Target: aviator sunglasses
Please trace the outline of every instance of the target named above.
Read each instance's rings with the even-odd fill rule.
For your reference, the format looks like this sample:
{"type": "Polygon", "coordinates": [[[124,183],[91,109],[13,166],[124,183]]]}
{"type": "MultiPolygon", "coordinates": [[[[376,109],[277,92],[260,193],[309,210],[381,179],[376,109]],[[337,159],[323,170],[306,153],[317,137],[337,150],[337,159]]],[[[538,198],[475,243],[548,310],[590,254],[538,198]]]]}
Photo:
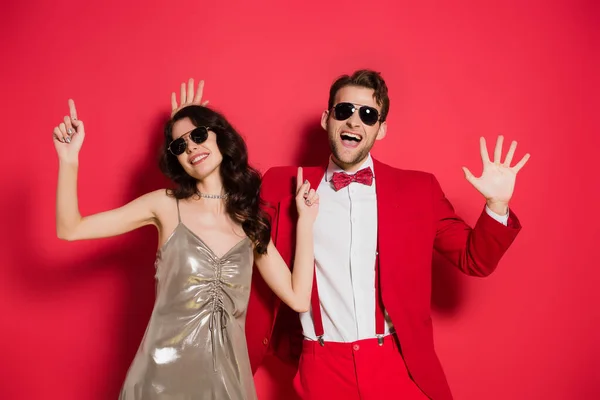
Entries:
{"type": "Polygon", "coordinates": [[[345,102],[336,104],[333,108],[333,117],[337,120],[342,121],[346,120],[351,117],[354,112],[358,110],[361,121],[365,124],[371,126],[375,124],[379,121],[380,116],[378,110],[372,107],[368,106],[357,106],[351,103],[345,102]]]}
{"type": "Polygon", "coordinates": [[[189,135],[190,140],[197,144],[203,143],[208,137],[208,131],[209,127],[203,126],[196,128],[189,132],[174,140],[168,145],[168,149],[174,156],[178,156],[182,154],[186,151],[187,146],[187,142],[184,136],[189,135]]]}

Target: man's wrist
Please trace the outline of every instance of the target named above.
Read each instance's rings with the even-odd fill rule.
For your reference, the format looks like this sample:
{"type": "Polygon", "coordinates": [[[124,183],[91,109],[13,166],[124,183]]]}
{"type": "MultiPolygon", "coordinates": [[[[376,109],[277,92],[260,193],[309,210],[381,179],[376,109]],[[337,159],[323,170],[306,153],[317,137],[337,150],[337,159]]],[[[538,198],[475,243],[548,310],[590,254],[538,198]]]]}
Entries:
{"type": "Polygon", "coordinates": [[[498,202],[488,201],[487,203],[487,207],[493,212],[501,216],[504,216],[508,214],[509,207],[507,202],[498,202]]]}

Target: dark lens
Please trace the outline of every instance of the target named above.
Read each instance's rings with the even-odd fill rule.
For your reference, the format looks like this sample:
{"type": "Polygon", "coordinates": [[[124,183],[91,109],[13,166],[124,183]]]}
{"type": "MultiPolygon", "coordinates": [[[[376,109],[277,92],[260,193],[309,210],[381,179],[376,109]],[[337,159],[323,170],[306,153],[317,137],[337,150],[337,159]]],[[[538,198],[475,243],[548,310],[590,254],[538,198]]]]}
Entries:
{"type": "Polygon", "coordinates": [[[338,103],[334,108],[334,117],[336,120],[343,121],[351,117],[352,114],[354,113],[355,109],[354,105],[350,103],[338,103]]]}
{"type": "Polygon", "coordinates": [[[181,137],[177,139],[173,140],[169,146],[169,150],[173,155],[177,156],[182,154],[186,149],[186,142],[184,138],[181,137]]]}
{"type": "Polygon", "coordinates": [[[378,110],[372,107],[364,106],[362,106],[359,111],[359,115],[363,123],[370,126],[376,124],[379,119],[379,114],[378,110]]]}
{"type": "Polygon", "coordinates": [[[199,127],[190,132],[190,138],[194,143],[199,144],[203,143],[207,139],[208,135],[208,131],[207,131],[206,127],[199,127]]]}

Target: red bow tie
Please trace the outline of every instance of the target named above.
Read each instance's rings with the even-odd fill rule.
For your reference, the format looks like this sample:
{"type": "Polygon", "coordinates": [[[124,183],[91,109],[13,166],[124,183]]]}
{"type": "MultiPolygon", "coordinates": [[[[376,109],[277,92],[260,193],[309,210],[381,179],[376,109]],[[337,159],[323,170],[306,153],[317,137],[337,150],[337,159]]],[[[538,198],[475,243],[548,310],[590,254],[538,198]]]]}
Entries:
{"type": "Polygon", "coordinates": [[[333,188],[337,191],[349,185],[350,183],[355,182],[371,186],[373,181],[373,173],[370,167],[365,168],[360,170],[352,175],[342,172],[335,172],[332,177],[333,188]]]}

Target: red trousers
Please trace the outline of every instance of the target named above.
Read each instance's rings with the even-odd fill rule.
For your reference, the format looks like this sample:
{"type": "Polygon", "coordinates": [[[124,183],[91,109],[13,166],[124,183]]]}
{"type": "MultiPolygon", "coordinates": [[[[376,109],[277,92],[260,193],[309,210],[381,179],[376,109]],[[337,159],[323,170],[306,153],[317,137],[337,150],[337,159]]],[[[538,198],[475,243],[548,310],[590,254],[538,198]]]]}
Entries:
{"type": "Polygon", "coordinates": [[[298,393],[303,400],[380,400],[384,399],[405,400],[424,400],[428,398],[409,376],[397,343],[397,339],[393,335],[389,335],[384,338],[383,346],[379,345],[377,339],[367,339],[350,343],[326,342],[323,347],[317,341],[304,340],[298,373],[295,378],[294,385],[298,393]]]}

